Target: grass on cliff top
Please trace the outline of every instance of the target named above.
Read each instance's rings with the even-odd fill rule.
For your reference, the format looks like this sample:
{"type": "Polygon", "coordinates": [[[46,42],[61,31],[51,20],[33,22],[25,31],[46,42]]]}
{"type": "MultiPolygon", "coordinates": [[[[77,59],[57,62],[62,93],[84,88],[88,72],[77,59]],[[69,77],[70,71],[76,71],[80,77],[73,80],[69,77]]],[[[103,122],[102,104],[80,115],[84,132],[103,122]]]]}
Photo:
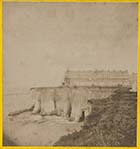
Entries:
{"type": "Polygon", "coordinates": [[[136,146],[136,110],[137,112],[136,105],[136,98],[137,96],[135,92],[130,92],[129,90],[123,89],[118,89],[120,90],[116,91],[113,95],[108,98],[100,100],[94,100],[93,98],[93,111],[91,115],[87,117],[87,118],[83,127],[81,131],[77,132],[72,133],[74,134],[69,134],[66,136],[61,137],[59,141],[56,142],[54,146],[123,146],[136,146]]]}

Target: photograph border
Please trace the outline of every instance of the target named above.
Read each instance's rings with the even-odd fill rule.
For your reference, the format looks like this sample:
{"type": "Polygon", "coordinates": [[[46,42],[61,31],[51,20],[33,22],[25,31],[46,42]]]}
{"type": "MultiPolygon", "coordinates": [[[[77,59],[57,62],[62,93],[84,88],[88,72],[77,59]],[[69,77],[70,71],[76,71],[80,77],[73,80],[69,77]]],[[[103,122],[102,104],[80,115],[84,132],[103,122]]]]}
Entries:
{"type": "Polygon", "coordinates": [[[61,149],[65,149],[63,148],[72,149],[70,148],[74,149],[78,148],[85,149],[89,149],[87,148],[94,149],[103,149],[101,148],[108,149],[140,149],[140,0],[4,0],[0,0],[0,149],[14,149],[12,148],[19,149],[54,149],[52,148],[61,149]],[[136,143],[136,147],[66,147],[62,146],[58,147],[48,146],[4,146],[2,145],[3,139],[3,134],[2,127],[3,129],[2,116],[3,116],[2,111],[2,104],[3,106],[2,99],[2,89],[3,85],[2,83],[3,79],[2,72],[2,3],[4,2],[86,2],[84,3],[89,2],[110,2],[117,3],[115,2],[128,3],[138,3],[138,41],[137,58],[137,134],[136,139],[137,137],[136,143]]]}

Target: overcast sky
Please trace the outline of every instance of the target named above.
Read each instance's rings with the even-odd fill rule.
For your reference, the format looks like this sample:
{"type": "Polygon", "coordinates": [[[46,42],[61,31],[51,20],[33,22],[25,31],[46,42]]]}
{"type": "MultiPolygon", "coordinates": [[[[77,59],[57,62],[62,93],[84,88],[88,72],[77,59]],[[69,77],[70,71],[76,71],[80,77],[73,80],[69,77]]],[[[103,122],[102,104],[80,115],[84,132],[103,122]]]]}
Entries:
{"type": "Polygon", "coordinates": [[[37,86],[55,86],[60,84],[63,80],[66,69],[85,70],[89,69],[93,70],[97,69],[124,70],[128,69],[129,72],[137,72],[137,3],[61,3],[14,3],[4,3],[3,8],[3,76],[4,84],[8,86],[26,86],[30,87],[37,86]]]}

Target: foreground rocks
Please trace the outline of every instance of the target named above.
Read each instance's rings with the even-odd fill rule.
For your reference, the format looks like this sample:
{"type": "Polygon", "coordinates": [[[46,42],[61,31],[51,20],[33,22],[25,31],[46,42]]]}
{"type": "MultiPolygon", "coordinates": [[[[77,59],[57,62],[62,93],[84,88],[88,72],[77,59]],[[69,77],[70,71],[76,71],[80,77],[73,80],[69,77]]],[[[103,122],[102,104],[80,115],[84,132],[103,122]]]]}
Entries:
{"type": "Polygon", "coordinates": [[[46,116],[44,117],[40,115],[32,115],[32,113],[30,112],[24,112],[23,114],[17,115],[13,117],[9,117],[9,119],[6,124],[6,129],[4,129],[3,139],[4,137],[3,144],[5,146],[52,146],[63,136],[69,134],[71,134],[76,131],[80,131],[81,127],[83,124],[82,123],[78,123],[70,122],[67,120],[61,117],[55,116],[46,116]]]}

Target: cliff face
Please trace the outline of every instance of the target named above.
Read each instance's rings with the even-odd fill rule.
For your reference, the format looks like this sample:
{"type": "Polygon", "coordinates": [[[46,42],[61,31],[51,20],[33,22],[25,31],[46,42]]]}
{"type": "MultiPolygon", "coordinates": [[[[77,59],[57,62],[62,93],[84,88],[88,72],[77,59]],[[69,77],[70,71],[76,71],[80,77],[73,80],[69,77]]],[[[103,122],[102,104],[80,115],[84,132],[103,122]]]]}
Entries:
{"type": "Polygon", "coordinates": [[[119,90],[114,93],[114,94],[107,98],[106,99],[98,100],[93,99],[93,109],[92,114],[88,116],[86,120],[82,130],[66,136],[64,136],[54,145],[59,146],[129,146],[136,146],[136,120],[137,114],[136,116],[137,108],[137,93],[135,92],[130,92],[129,90],[125,89],[119,89],[119,90]]]}
{"type": "Polygon", "coordinates": [[[63,86],[65,87],[44,88],[37,88],[31,89],[31,95],[35,102],[35,106],[34,110],[35,112],[50,113],[53,111],[57,111],[57,114],[62,116],[66,116],[68,115],[78,121],[81,115],[82,109],[87,105],[87,101],[90,99],[94,98],[95,99],[99,99],[106,98],[112,94],[116,89],[115,87],[67,87],[63,86]]]}

